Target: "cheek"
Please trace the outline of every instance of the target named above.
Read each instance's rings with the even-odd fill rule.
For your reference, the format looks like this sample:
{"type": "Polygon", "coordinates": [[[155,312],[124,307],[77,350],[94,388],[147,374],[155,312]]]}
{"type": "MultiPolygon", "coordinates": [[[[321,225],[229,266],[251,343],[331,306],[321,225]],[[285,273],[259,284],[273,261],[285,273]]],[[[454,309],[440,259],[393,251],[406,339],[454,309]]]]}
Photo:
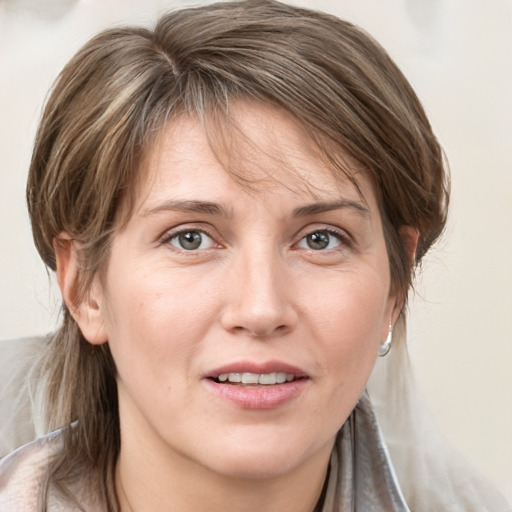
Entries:
{"type": "Polygon", "coordinates": [[[333,386],[333,393],[337,394],[341,389],[345,392],[350,389],[357,395],[364,387],[375,362],[382,335],[383,325],[387,325],[389,305],[388,291],[389,287],[387,279],[381,279],[380,274],[359,272],[340,274],[324,292],[315,296],[310,296],[310,306],[308,310],[309,324],[315,327],[312,336],[316,341],[316,350],[324,352],[322,359],[324,366],[321,372],[328,376],[333,386]]]}
{"type": "Polygon", "coordinates": [[[364,272],[341,271],[333,274],[330,279],[324,280],[323,287],[308,286],[308,294],[305,290],[297,292],[306,296],[306,309],[312,321],[322,333],[331,338],[352,339],[357,342],[371,341],[380,336],[382,323],[386,316],[389,308],[389,284],[386,273],[382,276],[378,273],[369,270],[364,272]]]}
{"type": "Polygon", "coordinates": [[[205,334],[213,308],[214,297],[199,290],[204,284],[204,280],[182,279],[175,274],[172,279],[164,272],[154,268],[151,273],[138,273],[131,268],[129,280],[119,279],[120,274],[113,274],[109,282],[109,293],[106,317],[106,323],[110,347],[121,377],[128,371],[133,375],[139,374],[146,379],[157,379],[164,375],[166,380],[171,373],[169,369],[191,360],[205,334]]]}

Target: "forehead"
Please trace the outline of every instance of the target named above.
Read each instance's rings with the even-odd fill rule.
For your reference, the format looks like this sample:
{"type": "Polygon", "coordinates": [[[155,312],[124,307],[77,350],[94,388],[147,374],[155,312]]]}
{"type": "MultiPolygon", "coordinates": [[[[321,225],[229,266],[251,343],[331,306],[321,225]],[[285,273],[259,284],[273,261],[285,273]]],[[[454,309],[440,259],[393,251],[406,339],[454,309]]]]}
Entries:
{"type": "Polygon", "coordinates": [[[179,191],[197,194],[205,190],[212,194],[223,194],[238,187],[241,192],[253,195],[267,195],[279,189],[287,191],[293,195],[310,199],[335,200],[341,196],[365,204],[374,201],[373,186],[361,166],[338,150],[336,154],[338,166],[334,165],[302,125],[289,113],[276,107],[246,102],[240,102],[231,109],[230,115],[215,119],[183,114],[170,122],[161,131],[147,154],[141,181],[136,192],[138,206],[148,201],[165,199],[164,195],[179,191]]]}

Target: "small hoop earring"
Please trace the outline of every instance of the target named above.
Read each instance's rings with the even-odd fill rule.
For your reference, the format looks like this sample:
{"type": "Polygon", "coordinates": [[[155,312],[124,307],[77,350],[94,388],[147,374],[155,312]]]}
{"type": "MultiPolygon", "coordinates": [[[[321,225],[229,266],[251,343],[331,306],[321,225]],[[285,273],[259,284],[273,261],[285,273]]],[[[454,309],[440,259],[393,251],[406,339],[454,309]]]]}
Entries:
{"type": "Polygon", "coordinates": [[[383,344],[379,347],[378,354],[379,357],[383,357],[387,355],[390,350],[392,341],[392,339],[393,326],[390,320],[389,327],[388,335],[387,337],[383,344]]]}

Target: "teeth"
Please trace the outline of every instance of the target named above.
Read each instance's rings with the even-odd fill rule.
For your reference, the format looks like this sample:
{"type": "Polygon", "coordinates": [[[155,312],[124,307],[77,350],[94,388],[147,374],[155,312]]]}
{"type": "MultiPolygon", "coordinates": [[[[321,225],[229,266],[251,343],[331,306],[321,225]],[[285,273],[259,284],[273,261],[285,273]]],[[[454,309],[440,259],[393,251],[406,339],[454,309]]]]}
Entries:
{"type": "Polygon", "coordinates": [[[271,385],[276,384],[277,380],[277,378],[276,373],[271,373],[267,374],[260,374],[259,377],[259,384],[266,385],[271,385]]]}
{"type": "MultiPolygon", "coordinates": [[[[287,374],[282,372],[280,372],[276,374],[276,382],[280,384],[286,382],[287,378],[287,374]]],[[[292,378],[291,380],[293,380],[293,375],[292,378]]]]}
{"type": "Polygon", "coordinates": [[[268,385],[281,384],[295,380],[295,376],[291,374],[287,374],[283,372],[276,372],[264,374],[258,374],[246,372],[247,373],[237,373],[221,374],[217,377],[219,382],[241,383],[245,385],[268,385]]]}
{"type": "Polygon", "coordinates": [[[258,384],[259,382],[259,376],[258,374],[248,373],[243,373],[242,376],[242,384],[258,384]]]}

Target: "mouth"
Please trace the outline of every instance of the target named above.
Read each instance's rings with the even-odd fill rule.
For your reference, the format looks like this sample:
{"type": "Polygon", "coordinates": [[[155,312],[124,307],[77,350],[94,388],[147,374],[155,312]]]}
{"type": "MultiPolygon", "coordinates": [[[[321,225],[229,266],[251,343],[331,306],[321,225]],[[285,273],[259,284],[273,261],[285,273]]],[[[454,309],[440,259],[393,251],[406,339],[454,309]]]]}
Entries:
{"type": "Polygon", "coordinates": [[[239,386],[275,386],[294,382],[298,380],[309,378],[307,374],[300,368],[282,361],[273,360],[264,362],[244,361],[233,362],[213,370],[204,377],[218,384],[234,385],[239,386]]]}
{"type": "Polygon", "coordinates": [[[228,403],[245,410],[263,410],[278,409],[299,398],[309,388],[310,377],[298,368],[286,364],[270,362],[262,365],[258,364],[242,363],[226,366],[217,370],[206,376],[203,381],[207,389],[224,403],[228,403]]]}
{"type": "Polygon", "coordinates": [[[309,387],[311,379],[309,375],[300,368],[283,361],[272,360],[264,362],[258,362],[246,360],[229,363],[216,369],[205,375],[204,382],[207,389],[221,399],[244,409],[258,409],[262,410],[279,408],[302,395],[309,387]]]}
{"type": "Polygon", "coordinates": [[[292,373],[280,372],[261,373],[241,372],[231,372],[227,373],[222,373],[215,377],[210,377],[210,379],[219,384],[226,384],[245,387],[274,386],[293,382],[297,380],[305,378],[305,376],[298,376],[292,373]]]}

